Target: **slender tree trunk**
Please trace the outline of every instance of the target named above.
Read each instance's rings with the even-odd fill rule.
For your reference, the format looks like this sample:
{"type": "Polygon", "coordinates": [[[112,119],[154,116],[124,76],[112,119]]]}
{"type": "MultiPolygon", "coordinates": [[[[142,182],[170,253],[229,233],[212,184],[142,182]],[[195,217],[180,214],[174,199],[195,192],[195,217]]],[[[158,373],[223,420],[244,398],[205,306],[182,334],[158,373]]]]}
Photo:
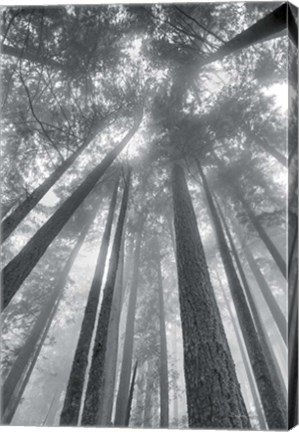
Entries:
{"type": "Polygon", "coordinates": [[[229,314],[230,320],[233,326],[240,350],[243,364],[245,369],[249,385],[254,402],[256,409],[257,414],[260,427],[263,431],[267,429],[267,424],[266,424],[263,412],[261,408],[261,403],[259,398],[258,391],[255,384],[252,370],[246,353],[244,348],[243,343],[238,326],[237,326],[229,303],[222,283],[219,277],[218,272],[217,275],[218,283],[221,289],[226,306],[229,314]]]}
{"type": "Polygon", "coordinates": [[[144,372],[142,365],[139,369],[138,378],[137,391],[136,398],[136,402],[134,416],[134,427],[138,427],[141,428],[142,426],[143,403],[143,397],[145,389],[144,390],[145,384],[145,370],[144,372]]]}
{"type": "Polygon", "coordinates": [[[92,338],[101,289],[102,282],[105,266],[113,221],[117,198],[117,194],[119,182],[119,176],[115,185],[110,204],[105,228],[98,256],[92,283],[88,297],[75,354],[73,361],[65,397],[63,409],[61,413],[60,420],[60,425],[77,425],[80,407],[81,397],[83,389],[85,374],[88,362],[88,355],[92,338]]]}
{"type": "Polygon", "coordinates": [[[285,278],[287,277],[287,272],[286,263],[279,252],[274,244],[258,220],[254,213],[251,209],[248,203],[244,198],[243,194],[240,189],[238,185],[234,184],[234,190],[236,195],[239,201],[240,201],[248,216],[250,221],[256,230],[272,256],[279,269],[285,278]]]}
{"type": "Polygon", "coordinates": [[[276,149],[275,147],[270,145],[263,139],[256,137],[255,139],[258,145],[261,147],[272,156],[281,164],[285,167],[287,168],[288,166],[288,161],[286,157],[277,150],[276,149]]]}
{"type": "Polygon", "coordinates": [[[148,366],[147,370],[146,383],[145,395],[144,404],[143,428],[146,428],[151,427],[151,419],[152,397],[151,397],[153,389],[152,376],[152,372],[153,366],[151,361],[148,361],[148,366]]]}
{"type": "Polygon", "coordinates": [[[70,155],[62,164],[58,166],[54,172],[37,187],[34,191],[29,194],[25,200],[18,205],[14,211],[9,216],[5,218],[1,224],[2,236],[3,243],[10,235],[29,213],[53,186],[71,166],[74,162],[82,153],[99,132],[102,130],[105,125],[105,121],[101,121],[93,132],[86,138],[85,142],[70,155]]]}
{"type": "Polygon", "coordinates": [[[166,333],[165,307],[164,304],[163,287],[161,267],[161,260],[159,242],[156,236],[154,240],[155,248],[155,253],[157,261],[156,263],[158,280],[159,308],[159,321],[160,327],[159,331],[160,335],[160,428],[168,428],[169,424],[169,399],[168,376],[167,342],[166,333]]]}
{"type": "Polygon", "coordinates": [[[190,195],[188,190],[183,168],[178,164],[174,164],[172,175],[172,186],[176,243],[176,250],[179,286],[179,293],[184,349],[184,364],[189,422],[189,426],[193,428],[250,428],[250,423],[237,378],[234,365],[211,284],[203,248],[190,195]]]}
{"type": "MultiPolygon", "coordinates": [[[[280,403],[286,413],[286,395],[287,393],[282,373],[274,352],[272,344],[267,333],[260,314],[253,296],[252,290],[248,282],[245,274],[236,248],[231,234],[223,214],[219,205],[215,198],[215,202],[227,236],[233,256],[235,260],[237,267],[246,295],[254,321],[257,331],[270,372],[274,384],[280,399],[280,403]]],[[[236,223],[234,223],[235,230],[242,245],[241,234],[236,223]]]]}
{"type": "Polygon", "coordinates": [[[118,155],[125,147],[136,132],[141,121],[140,115],[138,120],[130,131],[120,143],[104,157],[101,163],[97,165],[82,183],[41,228],[37,232],[29,241],[21,251],[6,266],[2,272],[2,296],[3,308],[6,307],[23,282],[31,272],[36,264],[43,255],[51,243],[78,207],[90,192],[118,155]]]}
{"type": "Polygon", "coordinates": [[[262,294],[270,310],[274,320],[285,343],[287,342],[287,325],[286,320],[276,300],[273,295],[269,286],[254,258],[247,244],[243,241],[242,243],[245,256],[248,262],[254,276],[257,281],[260,288],[262,294]]]}
{"type": "Polygon", "coordinates": [[[179,389],[177,375],[177,367],[178,363],[177,356],[177,336],[176,325],[174,325],[174,329],[172,331],[173,338],[172,341],[172,347],[174,355],[174,361],[175,373],[173,376],[173,419],[174,427],[178,427],[179,425],[179,418],[178,397],[178,393],[179,389]]]}
{"type": "Polygon", "coordinates": [[[263,352],[247,302],[240,282],[236,272],[234,266],[217,211],[215,206],[204,174],[199,163],[198,168],[203,182],[208,204],[215,229],[221,255],[231,291],[240,324],[246,345],[248,354],[252,364],[255,377],[263,405],[265,414],[269,428],[273,429],[286,428],[286,416],[282,409],[276,389],[272,382],[271,376],[266,359],[263,352]]]}
{"type": "Polygon", "coordinates": [[[48,300],[41,310],[38,317],[28,338],[21,350],[11,369],[9,374],[3,383],[2,418],[2,423],[10,423],[20,401],[44,342],[63,293],[68,275],[82,245],[95,215],[94,211],[91,216],[83,228],[79,237],[70,255],[48,300]]]}
{"type": "Polygon", "coordinates": [[[135,383],[137,368],[138,362],[136,361],[134,366],[133,371],[130,388],[129,393],[128,403],[127,406],[125,422],[124,426],[128,427],[129,426],[131,411],[133,398],[135,383]]]}
{"type": "Polygon", "coordinates": [[[144,222],[144,216],[140,214],[138,224],[138,229],[135,246],[134,257],[134,264],[130,295],[127,315],[126,328],[120,377],[118,393],[116,403],[115,419],[114,426],[122,426],[124,425],[126,409],[126,403],[128,395],[130,382],[130,373],[132,366],[134,335],[135,317],[137,297],[137,292],[139,280],[140,254],[142,235],[142,230],[144,222]]]}
{"type": "Polygon", "coordinates": [[[13,56],[19,60],[25,59],[31,62],[38,63],[44,66],[49,66],[54,69],[56,70],[65,71],[66,67],[62,64],[44,56],[37,55],[34,53],[32,53],[27,50],[25,50],[10,46],[6,44],[2,44],[1,46],[1,50],[2,54],[7,55],[13,56]]]}
{"type": "Polygon", "coordinates": [[[82,425],[95,425],[99,423],[99,405],[101,400],[104,396],[105,380],[104,371],[107,342],[108,330],[111,313],[112,303],[116,277],[120,251],[127,209],[129,194],[131,171],[130,169],[125,179],[125,185],[112,249],[107,278],[103,295],[103,298],[96,331],[91,364],[88,380],[87,390],[85,398],[82,419],[82,425]]]}
{"type": "Polygon", "coordinates": [[[115,286],[114,291],[112,307],[109,325],[107,349],[105,359],[105,383],[104,396],[100,403],[100,424],[103,426],[109,426],[111,422],[113,406],[113,402],[115,391],[115,386],[117,367],[117,363],[119,344],[119,327],[122,304],[123,284],[124,257],[125,241],[125,234],[123,236],[120,255],[115,286]]]}

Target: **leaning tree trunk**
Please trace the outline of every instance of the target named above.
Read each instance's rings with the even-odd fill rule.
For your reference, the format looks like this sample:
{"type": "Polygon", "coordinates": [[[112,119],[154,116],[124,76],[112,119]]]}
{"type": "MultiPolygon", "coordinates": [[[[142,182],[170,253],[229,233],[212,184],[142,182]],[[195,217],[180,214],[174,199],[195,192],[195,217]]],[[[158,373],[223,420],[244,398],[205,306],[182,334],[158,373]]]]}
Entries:
{"type": "Polygon", "coordinates": [[[217,280],[222,292],[226,307],[227,308],[230,320],[233,326],[240,350],[243,363],[246,373],[250,389],[254,402],[256,409],[257,414],[260,427],[262,430],[266,430],[267,428],[263,412],[261,408],[261,403],[259,398],[258,391],[255,384],[252,370],[250,364],[249,360],[245,351],[239,329],[236,323],[228,300],[222,283],[217,271],[216,269],[217,280]]]}
{"type": "Polygon", "coordinates": [[[128,397],[130,381],[130,372],[132,368],[133,347],[134,341],[134,335],[135,317],[137,297],[137,292],[139,279],[140,263],[140,254],[142,235],[142,230],[144,222],[144,217],[141,213],[139,217],[138,226],[134,255],[134,265],[128,307],[124,345],[123,346],[123,352],[121,369],[119,382],[119,386],[116,403],[115,417],[114,426],[122,426],[124,425],[126,409],[126,402],[128,397]]]}
{"type": "Polygon", "coordinates": [[[119,175],[114,188],[111,200],[105,228],[98,256],[95,270],[85,309],[83,320],[78,341],[66,392],[63,409],[61,413],[60,420],[60,425],[77,425],[79,414],[81,398],[84,384],[85,374],[88,362],[88,356],[94,328],[104,272],[113,221],[117,198],[117,194],[119,182],[119,175]]]}
{"type": "Polygon", "coordinates": [[[159,309],[159,321],[160,327],[159,331],[160,335],[160,428],[168,428],[169,424],[169,399],[168,376],[167,342],[166,333],[165,307],[164,304],[163,287],[161,267],[161,260],[159,242],[156,236],[154,240],[155,248],[156,264],[158,280],[159,309]]]}
{"type": "Polygon", "coordinates": [[[179,295],[183,335],[184,353],[184,364],[189,422],[189,426],[193,428],[250,428],[250,423],[237,378],[234,365],[211,284],[204,252],[190,195],[188,189],[183,168],[178,163],[173,165],[172,176],[172,186],[176,243],[176,256],[178,273],[179,295]]]}
{"type": "Polygon", "coordinates": [[[285,343],[287,343],[287,325],[286,320],[276,300],[273,295],[271,290],[266,280],[254,258],[250,249],[244,241],[242,243],[244,254],[247,260],[253,274],[260,288],[260,290],[267,304],[275,322],[282,337],[285,343]]]}
{"type": "Polygon", "coordinates": [[[133,372],[130,387],[128,400],[127,405],[126,413],[125,422],[124,426],[128,427],[129,426],[131,411],[133,398],[135,383],[136,376],[138,363],[136,360],[133,370],[133,372]]]}
{"type": "Polygon", "coordinates": [[[3,308],[6,307],[23,282],[31,272],[36,264],[43,255],[51,243],[78,207],[90,192],[118,155],[125,147],[136,132],[141,121],[141,114],[135,122],[134,126],[121,142],[105,156],[101,163],[97,165],[82,183],[51,217],[37,232],[29,241],[21,251],[6,266],[2,272],[2,296],[3,308]]]}
{"type": "Polygon", "coordinates": [[[20,401],[44,342],[63,293],[68,275],[82,245],[95,215],[94,211],[92,215],[83,228],[79,237],[70,255],[48,300],[41,310],[30,334],[13,365],[8,376],[3,383],[2,418],[2,423],[10,423],[20,401]]]}
{"type": "Polygon", "coordinates": [[[286,3],[284,3],[269,14],[268,14],[247,29],[238,34],[229,41],[224,43],[216,52],[209,55],[204,59],[201,58],[197,61],[193,63],[192,67],[189,67],[189,71],[186,77],[186,67],[181,67],[181,70],[177,74],[175,79],[176,81],[175,87],[176,87],[174,100],[181,101],[181,96],[190,86],[198,76],[201,68],[215,61],[220,61],[227,56],[231,55],[256,44],[279,37],[284,30],[288,31],[291,38],[296,45],[298,45],[298,30],[296,22],[290,10],[290,6],[286,3]],[[287,27],[287,17],[289,17],[289,24],[287,27]]]}
{"type": "Polygon", "coordinates": [[[105,381],[104,370],[108,331],[109,324],[111,313],[112,303],[116,277],[120,251],[125,221],[129,195],[131,172],[131,168],[125,179],[125,185],[112,249],[108,272],[103,297],[101,308],[95,335],[95,340],[93,349],[92,358],[84,404],[82,419],[82,425],[95,425],[99,423],[99,405],[101,400],[104,396],[105,381]]]}
{"type": "Polygon", "coordinates": [[[71,166],[74,162],[81,154],[95,137],[103,128],[105,125],[105,121],[101,121],[94,131],[86,138],[85,142],[70,155],[62,164],[58,166],[54,172],[37,187],[34,191],[29,194],[25,200],[18,205],[13,212],[1,222],[2,238],[3,243],[29,213],[45,195],[51,188],[71,166]]]}
{"type": "Polygon", "coordinates": [[[118,268],[114,291],[112,307],[109,325],[107,348],[105,359],[105,383],[104,396],[100,403],[99,417],[101,426],[107,426],[111,425],[112,412],[113,408],[113,402],[115,391],[115,385],[117,368],[117,364],[119,345],[119,328],[122,305],[122,301],[124,285],[124,276],[123,278],[124,262],[125,235],[123,235],[118,268]]]}
{"type": "MultiPolygon", "coordinates": [[[[221,209],[215,198],[214,198],[218,211],[218,212],[223,224],[225,232],[227,236],[232,253],[235,260],[240,277],[243,285],[250,308],[263,350],[272,378],[274,384],[280,399],[281,405],[286,412],[286,389],[283,376],[275,354],[271,342],[267,333],[255,301],[253,295],[252,290],[248,282],[245,274],[233,239],[221,209]]],[[[242,245],[241,236],[237,224],[234,224],[235,230],[242,245]]]]}
{"type": "Polygon", "coordinates": [[[234,192],[236,196],[241,203],[246,212],[247,216],[254,227],[270,253],[272,256],[279,269],[285,278],[287,277],[287,269],[285,260],[284,260],[274,244],[269,236],[263,227],[258,220],[256,216],[245,199],[243,194],[238,185],[234,184],[234,192]]]}
{"type": "Polygon", "coordinates": [[[240,324],[246,345],[247,351],[252,365],[263,406],[269,429],[286,428],[286,416],[281,406],[277,391],[273,383],[267,362],[262,349],[262,346],[258,337],[254,323],[240,282],[234,266],[217,211],[210,193],[206,179],[199,163],[198,168],[202,179],[207,201],[214,226],[224,266],[240,324]]]}

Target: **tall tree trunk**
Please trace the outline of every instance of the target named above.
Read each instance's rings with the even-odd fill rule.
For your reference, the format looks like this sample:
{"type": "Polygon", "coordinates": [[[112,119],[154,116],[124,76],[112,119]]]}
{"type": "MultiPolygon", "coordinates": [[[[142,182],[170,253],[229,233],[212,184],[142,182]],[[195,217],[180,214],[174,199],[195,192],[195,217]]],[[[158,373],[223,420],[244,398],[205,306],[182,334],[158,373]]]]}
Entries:
{"type": "Polygon", "coordinates": [[[160,428],[168,428],[169,424],[169,399],[168,376],[167,342],[166,333],[165,307],[164,304],[163,287],[161,267],[161,262],[160,249],[159,242],[156,236],[154,240],[155,247],[156,265],[157,269],[158,283],[159,307],[159,321],[160,327],[159,331],[160,335],[160,428]]]}
{"type": "Polygon", "coordinates": [[[249,385],[254,402],[260,427],[263,431],[267,429],[267,424],[266,424],[263,412],[261,408],[261,403],[259,398],[258,391],[255,384],[252,370],[246,353],[244,348],[243,343],[238,326],[237,326],[229,303],[222,283],[217,271],[216,272],[219,286],[220,286],[226,306],[229,314],[230,322],[232,323],[234,330],[238,343],[240,349],[242,360],[246,373],[248,380],[249,385]]]}
{"type": "Polygon", "coordinates": [[[69,257],[49,298],[41,310],[28,338],[21,350],[2,386],[3,393],[2,406],[2,423],[10,423],[23,394],[44,342],[63,293],[66,283],[68,275],[87,234],[96,212],[94,212],[83,228],[79,237],[69,257]]]}
{"type": "Polygon", "coordinates": [[[123,236],[118,268],[114,291],[112,307],[109,325],[108,334],[107,350],[105,357],[105,381],[104,396],[100,403],[100,408],[99,412],[100,424],[107,427],[111,424],[113,406],[113,402],[115,391],[115,385],[117,368],[117,364],[119,344],[119,328],[122,304],[122,298],[124,286],[124,276],[123,278],[124,262],[125,236],[124,234],[123,236]]]}
{"type": "Polygon", "coordinates": [[[138,362],[136,361],[134,366],[133,371],[130,388],[129,392],[129,396],[127,406],[126,413],[125,422],[124,426],[128,427],[129,426],[131,411],[133,398],[135,383],[138,362]]]}
{"type": "Polygon", "coordinates": [[[174,427],[178,427],[179,425],[179,417],[178,398],[179,388],[178,384],[177,373],[178,366],[177,351],[177,336],[176,325],[174,325],[174,328],[171,333],[172,333],[173,338],[172,339],[172,346],[174,361],[175,374],[173,376],[173,423],[174,427]]]}
{"type": "Polygon", "coordinates": [[[276,389],[272,382],[270,371],[260,343],[250,311],[240,282],[234,266],[217,211],[212,198],[206,179],[199,163],[198,167],[203,183],[211,216],[215,229],[221,255],[228,280],[231,292],[246,345],[248,354],[252,365],[255,377],[261,398],[265,414],[269,428],[274,429],[286,427],[286,416],[282,409],[276,389]]]}
{"type": "MultiPolygon", "coordinates": [[[[234,257],[237,267],[246,295],[258,334],[269,369],[275,387],[279,396],[281,405],[286,412],[286,395],[287,393],[282,373],[274,352],[272,344],[267,333],[260,314],[253,296],[252,290],[248,282],[245,274],[233,239],[223,214],[221,209],[216,199],[214,198],[218,211],[219,215],[221,219],[229,242],[233,257],[234,257]]],[[[234,227],[242,246],[242,237],[237,225],[235,222],[234,227]]]]}
{"type": "Polygon", "coordinates": [[[136,402],[134,416],[134,422],[133,426],[141,428],[143,419],[142,420],[143,408],[143,397],[145,389],[145,377],[146,373],[145,373],[143,365],[139,366],[138,375],[137,389],[136,398],[136,402]]]}
{"type": "Polygon", "coordinates": [[[287,269],[285,260],[284,260],[274,244],[258,220],[254,213],[251,209],[248,203],[245,199],[243,194],[239,186],[235,184],[234,189],[236,196],[241,203],[246,212],[248,216],[250,221],[256,230],[272,256],[279,269],[285,278],[287,277],[287,269]]]}
{"type": "Polygon", "coordinates": [[[151,418],[152,410],[151,412],[152,404],[152,394],[153,390],[152,375],[153,366],[152,361],[148,360],[147,365],[148,365],[147,369],[146,382],[145,394],[144,403],[143,424],[143,428],[146,428],[151,427],[151,418]]]}
{"type": "Polygon", "coordinates": [[[37,187],[34,191],[29,194],[25,200],[18,205],[14,211],[1,222],[2,238],[3,243],[29,213],[45,195],[51,188],[62,176],[87,147],[97,134],[102,130],[105,125],[105,120],[99,123],[95,130],[90,133],[83,144],[74,151],[62,164],[58,166],[54,172],[37,187]]]}
{"type": "Polygon", "coordinates": [[[84,382],[85,374],[88,362],[88,357],[99,300],[107,254],[116,204],[119,181],[119,175],[114,188],[111,200],[105,228],[98,256],[95,270],[85,309],[84,315],[73,361],[65,397],[63,409],[61,413],[60,420],[60,425],[77,425],[84,382]]]}
{"type": "Polygon", "coordinates": [[[254,276],[260,288],[262,294],[267,304],[275,322],[283,339],[286,344],[287,341],[287,325],[286,320],[276,300],[273,295],[269,286],[266,280],[254,258],[247,244],[243,241],[242,243],[244,254],[246,258],[254,276]]]}
{"type": "Polygon", "coordinates": [[[238,34],[229,41],[224,43],[216,52],[209,55],[204,59],[200,59],[193,64],[189,69],[188,77],[186,74],[186,68],[184,67],[177,73],[175,87],[174,101],[180,102],[181,96],[190,85],[196,79],[201,68],[216,61],[220,61],[227,56],[264,41],[273,39],[282,36],[282,32],[288,30],[290,36],[294,43],[298,44],[297,40],[298,32],[296,22],[289,12],[290,8],[288,4],[284,3],[269,14],[268,14],[247,29],[238,34]],[[291,25],[287,26],[287,16],[289,16],[291,25]]]}
{"type": "Polygon", "coordinates": [[[250,428],[250,423],[237,378],[233,361],[227,341],[211,283],[202,244],[192,203],[182,166],[174,164],[172,174],[172,188],[174,212],[174,220],[176,240],[176,251],[179,287],[179,296],[183,334],[184,354],[184,364],[189,422],[189,426],[193,428],[250,428]]]}
{"type": "Polygon", "coordinates": [[[82,425],[94,425],[99,423],[99,402],[104,396],[105,380],[104,371],[107,342],[108,330],[111,313],[112,303],[116,277],[120,251],[125,221],[128,202],[131,176],[131,168],[125,178],[125,183],[121,206],[112,248],[111,255],[101,308],[95,335],[95,340],[94,344],[86,394],[84,404],[82,419],[82,425]]]}
{"type": "Polygon", "coordinates": [[[118,392],[117,396],[114,426],[122,426],[124,425],[126,409],[126,403],[128,396],[130,381],[130,373],[132,366],[134,335],[135,317],[137,297],[137,292],[139,280],[140,255],[142,235],[142,230],[144,222],[144,217],[141,213],[139,217],[134,255],[134,264],[129,301],[127,315],[125,337],[123,349],[123,353],[118,392]]]}
{"type": "Polygon", "coordinates": [[[36,264],[43,255],[51,243],[78,207],[90,192],[118,155],[128,143],[136,132],[141,121],[141,116],[139,116],[131,130],[120,143],[105,156],[101,163],[97,165],[82,183],[41,228],[37,232],[24,247],[6,266],[2,272],[2,308],[6,307],[23,282],[31,272],[36,264]]]}

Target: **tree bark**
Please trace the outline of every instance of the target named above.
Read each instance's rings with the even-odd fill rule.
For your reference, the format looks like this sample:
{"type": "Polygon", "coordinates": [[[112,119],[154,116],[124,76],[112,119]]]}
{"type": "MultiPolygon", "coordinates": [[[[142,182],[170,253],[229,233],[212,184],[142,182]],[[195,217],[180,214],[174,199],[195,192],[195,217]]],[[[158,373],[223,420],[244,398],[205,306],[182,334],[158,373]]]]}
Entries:
{"type": "Polygon", "coordinates": [[[188,189],[183,168],[178,164],[174,164],[172,175],[172,187],[176,244],[176,256],[178,272],[180,308],[183,334],[184,354],[184,364],[189,422],[189,426],[193,428],[250,428],[250,423],[237,378],[234,365],[211,284],[203,248],[191,199],[188,189]]]}
{"type": "Polygon", "coordinates": [[[152,372],[153,366],[151,361],[146,362],[148,366],[147,369],[146,381],[145,396],[144,403],[143,424],[143,428],[147,428],[151,427],[152,401],[152,396],[151,398],[153,388],[152,377],[152,372]]]}
{"type": "Polygon", "coordinates": [[[2,422],[6,424],[10,423],[20,401],[44,342],[63,293],[67,279],[69,273],[81,247],[87,234],[96,212],[93,212],[92,216],[87,222],[83,228],[79,237],[70,255],[48,300],[41,310],[37,319],[27,340],[22,348],[9,373],[3,384],[2,390],[3,390],[2,422]]]}
{"type": "Polygon", "coordinates": [[[1,225],[2,235],[2,242],[4,242],[23,220],[52,187],[62,176],[87,147],[95,137],[103,128],[105,124],[105,121],[101,121],[93,132],[86,138],[85,142],[70,155],[62,164],[58,166],[54,172],[37,187],[34,191],[30,193],[24,201],[20,203],[12,213],[2,221],[1,225]]]}
{"type": "Polygon", "coordinates": [[[134,392],[135,383],[137,368],[138,362],[136,361],[134,366],[133,371],[130,388],[129,393],[128,403],[127,406],[125,422],[124,426],[128,427],[129,425],[131,412],[133,396],[134,392]]]}
{"type": "Polygon", "coordinates": [[[166,333],[165,307],[164,304],[163,287],[161,267],[161,262],[160,249],[159,242],[156,236],[154,240],[155,248],[156,264],[158,280],[159,309],[159,320],[160,346],[160,428],[168,428],[169,424],[169,399],[168,376],[167,342],[166,333]]]}
{"type": "Polygon", "coordinates": [[[246,345],[247,350],[253,369],[255,377],[261,398],[266,418],[269,428],[273,429],[286,428],[286,416],[282,409],[276,389],[273,383],[267,362],[263,352],[245,296],[234,266],[217,211],[212,198],[206,179],[199,163],[198,167],[203,183],[208,205],[214,226],[218,242],[221,255],[228,280],[231,292],[246,345]]]}
{"type": "Polygon", "coordinates": [[[125,221],[128,202],[130,185],[131,170],[130,169],[125,179],[125,185],[113,244],[111,254],[107,278],[103,295],[103,298],[96,331],[88,382],[82,418],[82,425],[95,425],[99,423],[99,405],[101,400],[104,396],[105,381],[104,370],[105,356],[107,344],[108,329],[110,320],[113,296],[122,239],[125,221]]]}
{"type": "MultiPolygon", "coordinates": [[[[234,257],[237,267],[246,295],[258,334],[269,369],[275,387],[279,396],[281,405],[285,413],[286,411],[286,395],[287,393],[282,373],[272,346],[271,342],[267,333],[255,301],[253,295],[252,290],[248,282],[245,274],[236,248],[231,234],[219,204],[215,198],[215,203],[217,207],[219,215],[221,219],[229,242],[233,257],[234,257]]],[[[236,223],[235,222],[234,226],[241,245],[243,244],[241,234],[236,223]]]]}
{"type": "Polygon", "coordinates": [[[88,297],[75,354],[73,361],[65,397],[63,409],[61,413],[60,420],[60,425],[77,425],[84,382],[85,374],[88,362],[88,355],[92,338],[93,330],[95,323],[105,265],[113,221],[117,198],[117,194],[119,183],[119,175],[114,188],[111,200],[105,228],[98,256],[92,283],[88,297]]]}
{"type": "Polygon", "coordinates": [[[124,425],[126,409],[126,402],[128,397],[130,381],[130,372],[132,367],[132,363],[134,339],[135,313],[136,311],[137,293],[138,285],[139,281],[140,253],[142,237],[142,230],[144,222],[144,217],[141,213],[139,217],[138,226],[138,230],[135,245],[133,271],[127,316],[125,336],[121,369],[120,375],[119,386],[116,403],[115,419],[114,424],[116,426],[122,426],[124,425]]]}
{"type": "Polygon", "coordinates": [[[100,408],[99,412],[100,424],[107,427],[111,424],[113,406],[113,402],[115,391],[115,385],[117,368],[117,364],[119,345],[119,328],[122,305],[122,299],[124,287],[124,258],[125,234],[123,236],[120,255],[114,291],[112,307],[109,325],[107,349],[105,359],[105,383],[104,396],[100,403],[100,408]]]}
{"type": "Polygon", "coordinates": [[[2,272],[2,308],[6,307],[23,282],[31,272],[35,265],[43,255],[51,243],[75,211],[90,192],[114,160],[127,144],[136,132],[141,121],[141,116],[139,116],[133,127],[121,142],[105,156],[101,163],[97,165],[82,183],[41,228],[37,232],[29,241],[21,251],[6,266],[2,272]]]}
{"type": "Polygon", "coordinates": [[[226,306],[229,314],[230,322],[232,323],[234,330],[238,343],[240,350],[243,363],[246,373],[249,385],[254,402],[256,409],[257,414],[260,427],[263,431],[267,429],[267,424],[266,424],[263,412],[261,408],[261,403],[259,398],[258,391],[255,384],[252,370],[246,353],[243,344],[239,329],[236,323],[229,303],[222,283],[218,274],[216,271],[217,275],[218,283],[221,289],[226,306]]]}

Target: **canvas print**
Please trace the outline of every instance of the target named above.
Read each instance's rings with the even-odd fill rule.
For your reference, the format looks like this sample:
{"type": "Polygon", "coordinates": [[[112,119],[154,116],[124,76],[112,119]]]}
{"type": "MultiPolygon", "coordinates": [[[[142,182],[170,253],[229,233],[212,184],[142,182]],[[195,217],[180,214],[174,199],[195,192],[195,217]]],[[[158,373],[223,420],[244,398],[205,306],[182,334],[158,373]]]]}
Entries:
{"type": "Polygon", "coordinates": [[[298,256],[297,233],[298,44],[297,9],[288,2],[239,2],[197,3],[167,3],[5,7],[1,8],[1,308],[1,425],[28,426],[89,426],[106,427],[285,430],[297,423],[298,256]]]}

